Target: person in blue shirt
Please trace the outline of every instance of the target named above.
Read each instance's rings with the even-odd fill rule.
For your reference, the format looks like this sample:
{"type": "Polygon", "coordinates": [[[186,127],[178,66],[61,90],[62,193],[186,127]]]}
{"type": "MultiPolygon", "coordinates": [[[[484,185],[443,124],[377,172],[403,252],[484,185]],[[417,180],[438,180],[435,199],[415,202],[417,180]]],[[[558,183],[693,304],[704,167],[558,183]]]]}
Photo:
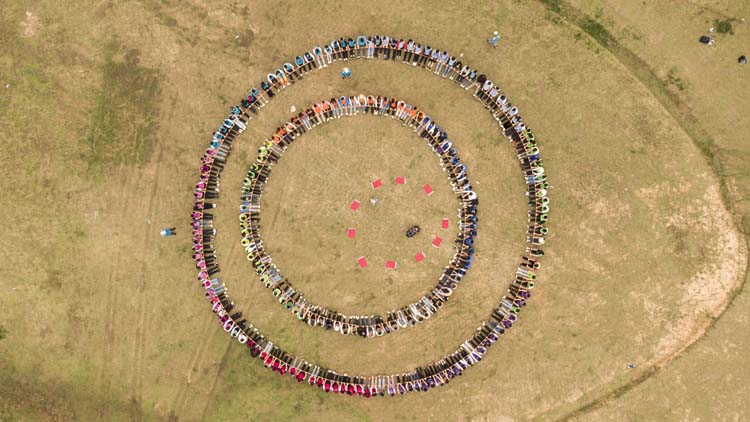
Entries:
{"type": "Polygon", "coordinates": [[[344,79],[351,78],[352,74],[352,70],[350,68],[346,67],[341,72],[342,79],[344,79]]]}
{"type": "Polygon", "coordinates": [[[440,50],[434,49],[431,54],[429,59],[428,68],[432,69],[435,64],[439,59],[441,55],[441,54],[440,50]]]}
{"type": "Polygon", "coordinates": [[[312,70],[317,67],[313,56],[310,52],[305,52],[303,56],[304,56],[305,66],[305,71],[308,72],[312,70]]]}
{"type": "Polygon", "coordinates": [[[428,45],[425,45],[423,49],[423,53],[418,60],[418,64],[424,67],[425,66],[427,61],[431,56],[432,52],[432,48],[428,45]]]}
{"type": "Polygon", "coordinates": [[[356,42],[353,38],[349,38],[346,45],[349,58],[350,57],[355,58],[356,50],[356,42]]]}
{"type": "Polygon", "coordinates": [[[414,51],[413,50],[414,55],[412,61],[412,66],[417,66],[419,60],[422,55],[422,53],[423,49],[421,45],[415,42],[414,51]]]}
{"type": "Polygon", "coordinates": [[[345,38],[341,37],[339,40],[339,44],[341,49],[341,53],[344,60],[344,61],[348,60],[349,54],[348,48],[348,44],[345,38]]]}
{"type": "Polygon", "coordinates": [[[249,94],[254,96],[257,100],[258,104],[257,104],[260,108],[264,107],[268,100],[265,96],[261,94],[260,89],[254,87],[250,90],[249,94]]]}
{"type": "Polygon", "coordinates": [[[296,69],[293,67],[291,63],[285,62],[282,66],[283,70],[287,74],[290,81],[293,82],[295,81],[296,69]]]}
{"type": "Polygon", "coordinates": [[[497,31],[496,30],[493,34],[493,36],[487,39],[487,42],[493,46],[493,48],[496,48],[499,42],[500,38],[500,37],[497,31]]]}
{"type": "Polygon", "coordinates": [[[356,44],[356,55],[358,58],[366,56],[365,55],[365,49],[367,44],[367,40],[365,36],[361,35],[357,37],[356,44]]]}
{"type": "Polygon", "coordinates": [[[453,67],[457,60],[455,57],[451,56],[448,61],[446,67],[444,68],[442,76],[445,77],[443,78],[448,77],[453,69],[453,67]]]}
{"type": "Polygon", "coordinates": [[[478,76],[476,70],[471,70],[469,73],[467,80],[468,82],[466,86],[465,85],[465,90],[468,90],[471,86],[476,81],[478,76]]]}
{"type": "Polygon", "coordinates": [[[437,65],[435,68],[435,70],[434,74],[438,75],[443,69],[447,64],[447,62],[449,58],[449,54],[447,51],[443,51],[440,55],[437,65]]]}
{"type": "Polygon", "coordinates": [[[163,229],[160,233],[163,237],[167,237],[176,235],[176,228],[172,227],[173,228],[167,228],[163,229]]]}
{"type": "Polygon", "coordinates": [[[337,60],[341,58],[341,47],[338,40],[334,40],[331,44],[333,55],[334,60],[337,60]]]}
{"type": "Polygon", "coordinates": [[[268,96],[268,98],[271,98],[275,96],[275,95],[270,84],[267,82],[266,81],[262,81],[260,85],[261,85],[261,89],[263,89],[265,91],[268,96]]]}
{"type": "Polygon", "coordinates": [[[314,53],[318,68],[327,67],[327,66],[323,57],[323,50],[318,46],[317,46],[313,48],[313,53],[314,53]]]}
{"type": "Polygon", "coordinates": [[[290,84],[290,83],[284,72],[280,69],[276,69],[275,76],[276,74],[277,80],[281,83],[281,87],[284,88],[288,85],[290,84]]]}

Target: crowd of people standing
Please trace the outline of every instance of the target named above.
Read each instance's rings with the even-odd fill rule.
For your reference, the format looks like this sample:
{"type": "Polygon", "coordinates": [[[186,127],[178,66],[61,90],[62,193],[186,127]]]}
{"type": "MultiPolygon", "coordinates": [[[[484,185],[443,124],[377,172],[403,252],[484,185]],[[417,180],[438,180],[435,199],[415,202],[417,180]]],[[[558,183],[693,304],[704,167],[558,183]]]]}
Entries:
{"type": "MultiPolygon", "coordinates": [[[[195,201],[192,214],[193,256],[205,294],[225,331],[249,348],[250,354],[263,360],[264,365],[283,375],[288,374],[330,392],[364,396],[403,394],[410,391],[423,391],[445,384],[482,359],[487,350],[517,319],[517,315],[530,298],[543,252],[549,208],[548,189],[545,172],[533,132],[526,126],[518,112],[501,91],[488,77],[449,53],[412,40],[379,35],[371,36],[360,35],[354,38],[342,37],[322,47],[317,47],[296,57],[271,73],[244,97],[214,134],[201,162],[199,181],[194,192],[195,201]],[[219,177],[234,142],[255,114],[286,88],[314,70],[328,66],[335,62],[358,58],[400,61],[411,66],[429,69],[436,75],[452,81],[472,94],[498,121],[503,133],[515,149],[527,185],[528,211],[527,245],[507,292],[474,334],[449,355],[405,373],[362,377],[341,374],[288,353],[265,337],[238,312],[233,312],[234,305],[218,275],[220,271],[213,246],[215,232],[211,210],[219,193],[219,177]]],[[[334,115],[334,109],[325,110],[325,104],[306,109],[303,116],[295,116],[306,131],[334,115]]],[[[398,103],[389,98],[387,112],[399,113],[398,103]]],[[[348,110],[338,107],[336,118],[348,110]]],[[[374,106],[364,105],[371,111],[377,109],[374,96],[374,106]]],[[[400,116],[407,112],[402,108],[400,116]]]]}

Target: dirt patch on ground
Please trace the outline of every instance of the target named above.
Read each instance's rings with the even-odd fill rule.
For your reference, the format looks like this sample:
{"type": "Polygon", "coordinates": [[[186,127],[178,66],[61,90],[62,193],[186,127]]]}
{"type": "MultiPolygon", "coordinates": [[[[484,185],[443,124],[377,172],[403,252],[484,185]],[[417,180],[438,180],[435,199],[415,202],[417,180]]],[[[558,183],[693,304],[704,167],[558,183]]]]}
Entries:
{"type": "Polygon", "coordinates": [[[712,186],[705,193],[702,206],[698,208],[691,206],[684,207],[681,212],[673,214],[668,220],[668,224],[679,229],[695,228],[696,223],[700,230],[708,231],[719,234],[713,244],[704,246],[723,258],[715,262],[706,262],[703,266],[686,284],[678,313],[682,317],[671,322],[669,332],[659,343],[657,359],[661,360],[675,355],[675,350],[680,350],[691,343],[704,332],[711,320],[721,314],[727,304],[727,300],[733,288],[741,282],[747,252],[728,212],[724,209],[717,186],[712,186]]]}
{"type": "Polygon", "coordinates": [[[23,35],[28,38],[35,36],[41,27],[41,24],[38,16],[27,10],[25,21],[21,22],[21,26],[23,29],[23,35]]]}

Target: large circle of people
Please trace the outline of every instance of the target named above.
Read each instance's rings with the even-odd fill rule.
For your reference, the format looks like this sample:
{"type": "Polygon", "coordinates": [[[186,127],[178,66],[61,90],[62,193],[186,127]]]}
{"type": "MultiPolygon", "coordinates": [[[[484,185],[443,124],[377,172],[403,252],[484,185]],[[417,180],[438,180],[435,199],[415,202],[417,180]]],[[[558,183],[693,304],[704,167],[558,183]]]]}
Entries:
{"type": "MultiPolygon", "coordinates": [[[[281,375],[288,375],[329,392],[367,397],[402,394],[413,391],[426,391],[434,387],[447,384],[469,367],[479,362],[492,344],[517,321],[518,315],[531,296],[547,231],[545,224],[549,214],[548,184],[534,134],[525,124],[518,112],[497,85],[486,76],[448,52],[414,41],[379,35],[369,36],[360,35],[355,38],[341,38],[321,47],[317,46],[285,63],[269,74],[236,105],[214,134],[201,160],[200,179],[196,185],[192,215],[193,255],[198,271],[198,279],[219,323],[228,334],[247,347],[251,356],[261,359],[264,365],[281,375]],[[211,212],[219,195],[219,177],[231,151],[232,144],[256,114],[287,87],[302,79],[307,73],[350,59],[376,59],[398,61],[411,66],[424,68],[470,92],[497,120],[503,134],[515,149],[527,188],[528,218],[526,247],[506,294],[501,297],[498,304],[470,337],[449,355],[405,373],[364,376],[340,373],[289,353],[267,338],[235,309],[226,287],[219,277],[220,271],[213,244],[216,233],[211,212]]],[[[348,98],[343,108],[340,99],[322,101],[301,112],[291,120],[298,133],[331,118],[336,113],[379,112],[395,116],[418,131],[433,146],[434,134],[440,135],[440,128],[425,114],[420,120],[405,110],[406,102],[399,110],[399,101],[382,96],[378,107],[378,96],[365,96],[364,105],[360,96],[348,98]],[[432,125],[432,132],[425,130],[432,125]]],[[[306,322],[341,330],[344,322],[326,316],[325,312],[309,312],[306,322]]],[[[348,322],[355,332],[362,334],[360,327],[375,327],[382,322],[384,331],[388,321],[368,321],[348,322]]],[[[476,196],[466,186],[455,185],[454,190],[467,197],[476,196]]],[[[414,323],[430,306],[425,305],[410,314],[414,323]]],[[[466,228],[476,236],[476,220],[466,228]]],[[[364,337],[372,336],[372,330],[364,329],[364,337]]]]}

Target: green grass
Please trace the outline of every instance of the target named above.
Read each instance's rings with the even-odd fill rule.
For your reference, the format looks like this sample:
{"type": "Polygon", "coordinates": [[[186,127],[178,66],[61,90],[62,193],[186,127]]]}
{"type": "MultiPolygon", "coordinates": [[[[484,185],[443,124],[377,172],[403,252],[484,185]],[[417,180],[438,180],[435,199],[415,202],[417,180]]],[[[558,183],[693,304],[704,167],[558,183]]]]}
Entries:
{"type": "Polygon", "coordinates": [[[608,30],[598,21],[594,19],[589,17],[585,17],[580,23],[580,28],[584,30],[587,34],[593,38],[606,48],[616,43],[614,39],[608,30]]]}
{"type": "Polygon", "coordinates": [[[560,3],[560,0],[541,0],[541,3],[543,3],[547,9],[551,11],[556,13],[560,13],[562,11],[560,3]]]}
{"type": "Polygon", "coordinates": [[[673,67],[668,71],[667,76],[667,83],[675,87],[680,91],[684,91],[687,87],[687,85],[677,74],[677,69],[673,67]]]}
{"type": "MultiPolygon", "coordinates": [[[[0,10],[0,81],[10,78],[14,89],[0,93],[0,130],[11,152],[23,141],[30,151],[9,155],[8,196],[14,203],[4,211],[12,223],[6,266],[0,280],[0,326],[13,329],[0,344],[0,420],[257,419],[343,420],[526,419],[563,406],[596,408],[602,394],[619,401],[651,371],[646,363],[679,316],[683,286],[703,266],[731,258],[703,247],[716,239],[716,230],[699,224],[701,206],[722,210],[720,202],[700,199],[715,180],[707,178],[710,169],[681,130],[667,103],[680,96],[679,79],[689,94],[696,84],[685,66],[675,64],[671,85],[667,67],[649,80],[650,66],[618,48],[630,44],[611,26],[610,6],[594,9],[578,30],[564,1],[546,0],[543,4],[480,2],[476,8],[430,2],[404,4],[397,14],[371,6],[282,5],[274,10],[256,2],[220,10],[208,2],[145,1],[132,3],[109,2],[93,11],[48,3],[11,5],[0,10]],[[404,399],[360,401],[326,395],[265,370],[218,329],[195,284],[185,220],[195,167],[210,132],[230,104],[276,62],[290,58],[300,49],[337,35],[376,31],[402,34],[454,49],[502,85],[537,134],[554,186],[555,215],[542,282],[520,323],[479,365],[446,387],[404,399]],[[17,35],[27,9],[40,17],[42,25],[35,39],[17,35]],[[641,297],[666,306],[643,327],[641,297]],[[508,41],[496,51],[486,48],[485,37],[496,25],[508,41]],[[692,203],[691,225],[667,224],[666,219],[692,203]],[[180,225],[179,237],[163,240],[157,235],[162,224],[180,225]],[[310,36],[281,28],[312,27],[319,31],[310,36]],[[633,194],[641,191],[657,190],[653,202],[633,194]],[[649,267],[662,276],[649,280],[640,270],[649,267]],[[631,360],[644,372],[621,370],[631,360]],[[428,8],[441,20],[422,17],[428,8]],[[496,390],[505,392],[500,407],[496,390]]],[[[222,179],[222,202],[217,217],[222,274],[239,306],[265,333],[292,352],[337,368],[398,371],[440,355],[464,339],[504,289],[517,256],[524,214],[517,211],[521,181],[507,142],[499,141],[495,122],[461,90],[423,71],[398,64],[351,62],[356,78],[344,83],[336,75],[342,63],[304,78],[264,109],[238,143],[222,179]],[[477,268],[446,309],[421,327],[370,343],[357,338],[329,337],[293,321],[253,278],[238,247],[236,205],[241,178],[258,145],[290,110],[330,94],[366,89],[406,98],[430,110],[455,140],[483,194],[477,268]]],[[[358,117],[324,126],[300,140],[310,148],[354,138],[372,161],[380,159],[379,139],[399,140],[401,135],[380,131],[392,122],[358,117]]],[[[317,161],[345,162],[342,156],[314,154],[297,144],[275,171],[269,190],[302,183],[317,161]],[[284,171],[283,164],[294,164],[295,173],[284,171]]],[[[312,223],[339,202],[332,183],[321,210],[290,210],[286,223],[287,244],[336,226],[341,220],[312,223]]],[[[326,300],[330,291],[344,291],[335,282],[306,274],[292,282],[326,300]]],[[[320,258],[343,257],[349,251],[333,244],[320,258]]],[[[281,208],[292,198],[268,195],[270,208],[281,208]]],[[[412,174],[426,161],[397,159],[412,174]]],[[[693,140],[709,146],[708,159],[722,160],[730,153],[693,140]]],[[[358,170],[337,164],[341,180],[358,170]]],[[[392,290],[404,282],[393,276],[382,283],[392,290]]],[[[358,300],[376,302],[369,285],[358,300]]]]}
{"type": "Polygon", "coordinates": [[[145,0],[143,3],[146,7],[148,11],[158,18],[162,25],[164,25],[167,27],[177,27],[178,23],[176,19],[164,10],[164,5],[169,6],[169,2],[161,0],[145,0]]]}
{"type": "Polygon", "coordinates": [[[7,422],[15,422],[23,420],[12,408],[0,405],[0,421],[7,422]]]}
{"type": "Polygon", "coordinates": [[[717,33],[734,35],[733,23],[734,19],[728,18],[720,20],[715,20],[714,23],[717,33]]]}
{"type": "Polygon", "coordinates": [[[89,171],[99,173],[106,170],[109,166],[132,165],[138,166],[146,162],[158,137],[158,102],[160,90],[158,71],[140,65],[139,53],[138,49],[130,49],[120,59],[114,56],[115,47],[109,47],[100,70],[101,86],[94,95],[94,104],[90,116],[89,129],[84,141],[87,148],[82,157],[89,166],[89,171]]]}

